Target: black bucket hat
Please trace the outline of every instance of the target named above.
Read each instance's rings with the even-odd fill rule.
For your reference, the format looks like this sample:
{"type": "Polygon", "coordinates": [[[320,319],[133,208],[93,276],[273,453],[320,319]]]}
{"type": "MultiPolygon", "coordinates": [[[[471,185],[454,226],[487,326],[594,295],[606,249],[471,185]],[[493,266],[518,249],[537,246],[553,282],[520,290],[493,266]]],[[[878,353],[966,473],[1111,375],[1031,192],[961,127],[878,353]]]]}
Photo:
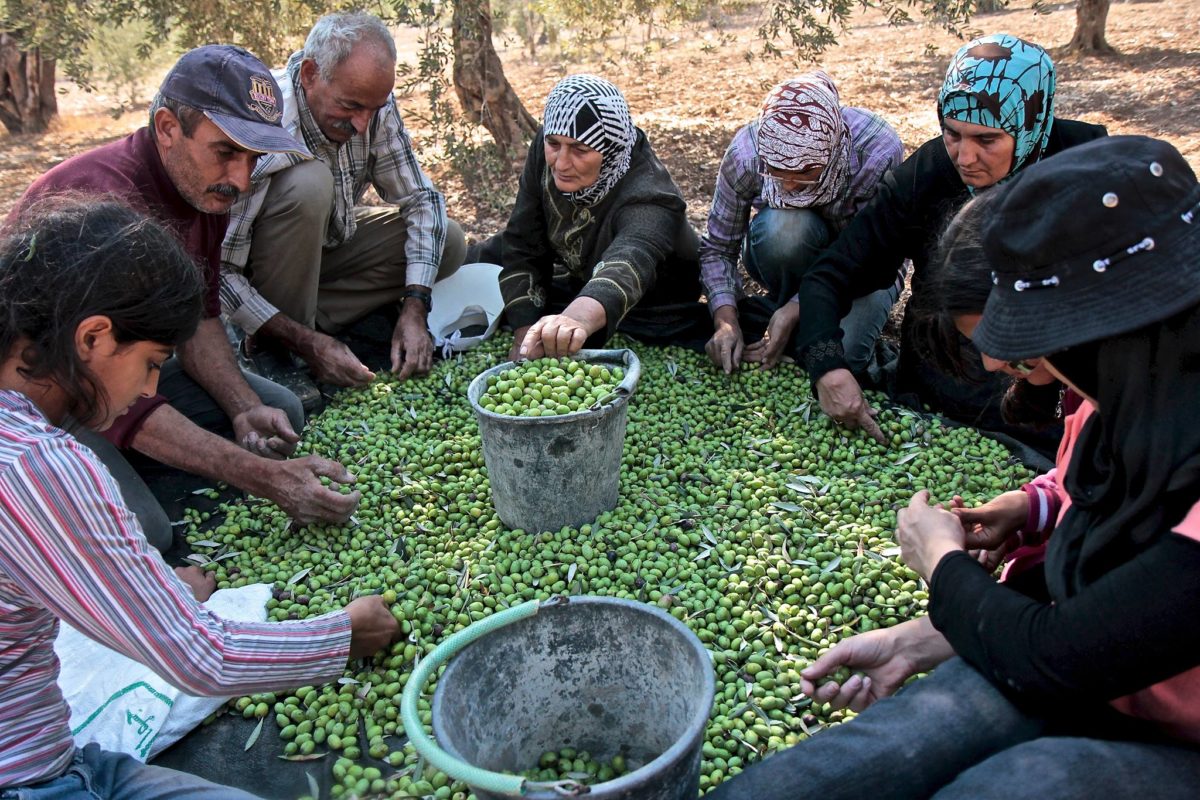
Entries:
{"type": "Polygon", "coordinates": [[[1200,303],[1200,186],[1194,172],[1176,149],[1164,141],[1138,136],[1113,136],[1071,148],[1023,170],[1011,183],[992,190],[1001,192],[982,231],[984,251],[992,267],[994,285],[973,339],[979,350],[995,358],[1009,360],[1049,355],[1073,346],[1133,331],[1200,303]]]}

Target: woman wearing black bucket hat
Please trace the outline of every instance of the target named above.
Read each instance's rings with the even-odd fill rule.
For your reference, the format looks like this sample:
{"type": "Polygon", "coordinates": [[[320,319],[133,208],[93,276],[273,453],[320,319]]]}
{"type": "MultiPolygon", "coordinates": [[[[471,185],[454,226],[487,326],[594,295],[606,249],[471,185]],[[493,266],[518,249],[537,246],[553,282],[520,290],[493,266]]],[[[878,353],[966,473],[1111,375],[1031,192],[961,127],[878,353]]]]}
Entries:
{"type": "Polygon", "coordinates": [[[1073,455],[1059,465],[1065,510],[1048,544],[1044,585],[1048,602],[998,583],[965,552],[963,527],[953,513],[930,505],[924,491],[900,515],[898,534],[905,561],[930,582],[930,616],[923,620],[846,640],[804,672],[806,690],[824,702],[861,709],[898,688],[909,675],[941,664],[930,676],[865,711],[858,719],[767,760],[720,787],[708,797],[771,800],[803,793],[816,797],[1058,798],[1083,797],[1192,798],[1200,781],[1200,643],[1194,635],[1200,600],[1200,432],[1193,409],[1200,394],[1200,185],[1185,161],[1171,145],[1142,137],[1117,137],[1074,148],[1038,165],[1000,191],[983,232],[983,248],[995,271],[995,285],[972,337],[982,352],[1001,361],[1037,358],[1091,401],[1067,429],[1073,455]],[[812,685],[841,664],[864,672],[841,684],[812,685]]]}

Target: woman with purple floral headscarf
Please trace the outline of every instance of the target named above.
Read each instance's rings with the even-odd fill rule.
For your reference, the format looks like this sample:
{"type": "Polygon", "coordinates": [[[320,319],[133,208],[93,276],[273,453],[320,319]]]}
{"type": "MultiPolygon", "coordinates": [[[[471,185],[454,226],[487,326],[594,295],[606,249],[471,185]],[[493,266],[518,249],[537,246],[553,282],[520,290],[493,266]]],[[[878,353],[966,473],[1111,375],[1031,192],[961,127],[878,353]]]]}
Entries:
{"type": "MultiPolygon", "coordinates": [[[[873,194],[881,177],[901,161],[903,150],[899,137],[881,117],[861,108],[843,107],[831,76],[819,70],[787,80],[770,89],[757,119],[737,131],[722,160],[706,231],[700,246],[701,271],[715,331],[706,348],[715,365],[730,373],[741,361],[744,343],[738,307],[762,302],[742,297],[737,268],[739,257],[750,275],[770,291],[767,315],[791,298],[805,267],[832,241],[873,194]]],[[[899,290],[892,285],[860,301],[841,323],[857,366],[864,366],[899,290]]]]}

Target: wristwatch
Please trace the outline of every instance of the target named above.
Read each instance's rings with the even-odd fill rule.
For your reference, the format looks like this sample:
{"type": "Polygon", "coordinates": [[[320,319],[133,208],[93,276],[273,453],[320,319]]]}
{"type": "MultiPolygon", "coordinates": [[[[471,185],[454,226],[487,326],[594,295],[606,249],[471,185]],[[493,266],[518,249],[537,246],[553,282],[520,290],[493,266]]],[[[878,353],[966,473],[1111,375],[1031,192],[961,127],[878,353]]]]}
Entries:
{"type": "Polygon", "coordinates": [[[401,292],[399,296],[402,301],[407,298],[416,298],[420,300],[424,306],[427,314],[432,311],[431,292],[426,289],[409,289],[401,292]]]}

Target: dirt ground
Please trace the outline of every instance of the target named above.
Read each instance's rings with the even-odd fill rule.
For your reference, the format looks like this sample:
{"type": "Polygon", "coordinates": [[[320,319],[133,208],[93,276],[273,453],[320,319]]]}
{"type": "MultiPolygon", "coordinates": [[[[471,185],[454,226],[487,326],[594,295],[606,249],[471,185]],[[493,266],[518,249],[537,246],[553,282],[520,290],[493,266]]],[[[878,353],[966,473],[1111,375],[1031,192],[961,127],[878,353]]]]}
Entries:
{"type": "MultiPolygon", "coordinates": [[[[566,73],[588,71],[605,75],[622,88],[638,121],[682,188],[693,224],[701,228],[709,207],[717,166],[732,133],[752,118],[769,85],[802,69],[786,59],[745,58],[756,39],[757,13],[748,12],[736,17],[666,33],[645,48],[636,34],[624,51],[619,46],[590,60],[563,61],[547,51],[533,62],[514,41],[500,48],[507,75],[531,112],[538,115],[549,88],[566,73]]],[[[1200,29],[1200,19],[1186,0],[1114,0],[1108,23],[1108,38],[1120,55],[1103,58],[1058,57],[1057,115],[1106,125],[1110,133],[1151,135],[1172,141],[1199,171],[1200,167],[1200,29]]],[[[934,102],[946,64],[960,42],[946,32],[919,24],[891,28],[881,17],[862,14],[819,63],[838,83],[844,103],[878,111],[896,128],[909,151],[938,132],[934,102]]],[[[144,107],[114,119],[105,112],[112,100],[67,88],[61,100],[62,116],[51,132],[42,135],[0,136],[0,214],[5,212],[33,178],[60,160],[121,136],[144,123],[144,107]]],[[[450,212],[472,236],[487,236],[505,222],[505,186],[468,188],[433,148],[429,130],[409,116],[409,124],[425,166],[447,197],[450,212]]],[[[1047,6],[1048,14],[1036,15],[1029,0],[1015,0],[1007,11],[977,16],[972,25],[981,32],[1011,32],[1055,50],[1070,39],[1074,23],[1073,2],[1047,6]]],[[[402,58],[415,47],[416,33],[400,33],[402,58]]],[[[417,111],[424,100],[415,96],[404,100],[405,107],[417,111]]]]}

